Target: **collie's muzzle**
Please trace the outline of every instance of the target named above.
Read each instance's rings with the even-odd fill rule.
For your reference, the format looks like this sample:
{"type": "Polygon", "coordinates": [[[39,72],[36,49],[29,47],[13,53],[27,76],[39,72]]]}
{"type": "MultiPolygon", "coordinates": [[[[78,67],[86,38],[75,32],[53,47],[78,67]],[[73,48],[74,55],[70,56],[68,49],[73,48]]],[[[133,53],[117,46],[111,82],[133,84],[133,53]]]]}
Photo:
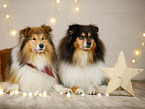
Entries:
{"type": "Polygon", "coordinates": [[[43,43],[39,43],[39,45],[38,43],[35,50],[34,48],[34,51],[39,52],[44,52],[45,48],[45,45],[43,43]]]}

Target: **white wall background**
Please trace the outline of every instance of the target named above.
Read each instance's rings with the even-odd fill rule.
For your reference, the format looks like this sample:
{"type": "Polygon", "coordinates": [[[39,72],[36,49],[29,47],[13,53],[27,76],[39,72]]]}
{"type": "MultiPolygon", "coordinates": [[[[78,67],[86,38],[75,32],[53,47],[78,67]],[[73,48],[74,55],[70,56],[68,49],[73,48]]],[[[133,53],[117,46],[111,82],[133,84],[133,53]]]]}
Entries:
{"type": "MultiPolygon", "coordinates": [[[[115,64],[118,56],[121,50],[123,50],[127,63],[128,67],[141,68],[145,69],[145,46],[140,46],[143,41],[145,44],[145,39],[142,34],[145,32],[145,0],[80,0],[76,3],[72,0],[61,0],[61,4],[56,4],[56,0],[0,0],[0,49],[3,49],[13,47],[16,45],[17,41],[18,33],[16,37],[10,35],[10,31],[14,29],[18,31],[28,26],[39,26],[43,24],[50,25],[53,29],[54,42],[57,46],[59,41],[65,34],[65,32],[70,24],[76,23],[83,24],[96,24],[100,29],[100,37],[104,42],[106,46],[107,51],[106,56],[106,63],[108,67],[113,67],[115,64]],[[49,21],[53,17],[56,19],[56,23],[51,25],[49,21]],[[138,56],[135,55],[135,50],[140,50],[140,55],[138,56]],[[77,12],[74,9],[75,7],[79,7],[81,11],[77,12]],[[5,16],[9,13],[10,18],[6,20],[5,16]],[[3,8],[3,4],[7,3],[7,8],[3,8]],[[131,61],[133,58],[137,62],[133,64],[131,61]]],[[[134,78],[136,80],[145,80],[145,71],[134,78]]]]}

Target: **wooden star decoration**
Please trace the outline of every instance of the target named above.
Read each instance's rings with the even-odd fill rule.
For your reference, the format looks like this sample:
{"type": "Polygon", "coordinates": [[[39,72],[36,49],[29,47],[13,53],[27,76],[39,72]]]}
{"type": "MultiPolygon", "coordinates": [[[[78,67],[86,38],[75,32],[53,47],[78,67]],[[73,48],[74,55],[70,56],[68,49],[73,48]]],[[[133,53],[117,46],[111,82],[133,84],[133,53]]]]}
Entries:
{"type": "Polygon", "coordinates": [[[127,91],[130,95],[134,96],[133,88],[132,86],[131,79],[135,77],[138,74],[144,70],[145,69],[138,69],[128,68],[126,64],[125,58],[123,52],[124,51],[121,51],[116,64],[114,68],[100,67],[99,69],[103,71],[104,72],[106,77],[110,80],[108,84],[108,86],[106,90],[105,94],[108,94],[120,87],[127,91]]]}

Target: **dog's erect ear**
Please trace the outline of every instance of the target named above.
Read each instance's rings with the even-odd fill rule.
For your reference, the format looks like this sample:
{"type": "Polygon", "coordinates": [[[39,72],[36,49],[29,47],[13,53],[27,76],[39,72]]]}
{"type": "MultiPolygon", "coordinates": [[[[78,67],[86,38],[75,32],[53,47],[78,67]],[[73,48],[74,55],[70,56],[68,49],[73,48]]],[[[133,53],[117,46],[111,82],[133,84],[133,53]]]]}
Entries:
{"type": "Polygon", "coordinates": [[[28,36],[28,32],[32,29],[29,27],[26,28],[21,30],[20,31],[19,35],[22,37],[24,37],[28,36]]]}
{"type": "Polygon", "coordinates": [[[69,25],[68,34],[70,34],[70,35],[74,33],[80,26],[79,24],[72,24],[74,25],[69,25]]]}
{"type": "Polygon", "coordinates": [[[46,33],[48,33],[52,31],[51,27],[50,26],[42,25],[41,27],[44,29],[46,33]]]}
{"type": "Polygon", "coordinates": [[[98,27],[94,25],[90,25],[95,32],[99,32],[99,28],[98,27]]]}

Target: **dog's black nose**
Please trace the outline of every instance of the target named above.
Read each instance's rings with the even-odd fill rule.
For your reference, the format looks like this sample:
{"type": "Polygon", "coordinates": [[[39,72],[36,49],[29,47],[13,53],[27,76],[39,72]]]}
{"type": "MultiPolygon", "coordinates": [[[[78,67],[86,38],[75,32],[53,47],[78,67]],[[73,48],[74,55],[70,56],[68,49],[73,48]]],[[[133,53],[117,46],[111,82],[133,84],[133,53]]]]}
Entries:
{"type": "Polygon", "coordinates": [[[87,45],[91,45],[91,42],[89,41],[87,41],[87,45]]]}
{"type": "Polygon", "coordinates": [[[45,47],[44,46],[44,44],[40,43],[39,46],[41,48],[45,47]]]}

